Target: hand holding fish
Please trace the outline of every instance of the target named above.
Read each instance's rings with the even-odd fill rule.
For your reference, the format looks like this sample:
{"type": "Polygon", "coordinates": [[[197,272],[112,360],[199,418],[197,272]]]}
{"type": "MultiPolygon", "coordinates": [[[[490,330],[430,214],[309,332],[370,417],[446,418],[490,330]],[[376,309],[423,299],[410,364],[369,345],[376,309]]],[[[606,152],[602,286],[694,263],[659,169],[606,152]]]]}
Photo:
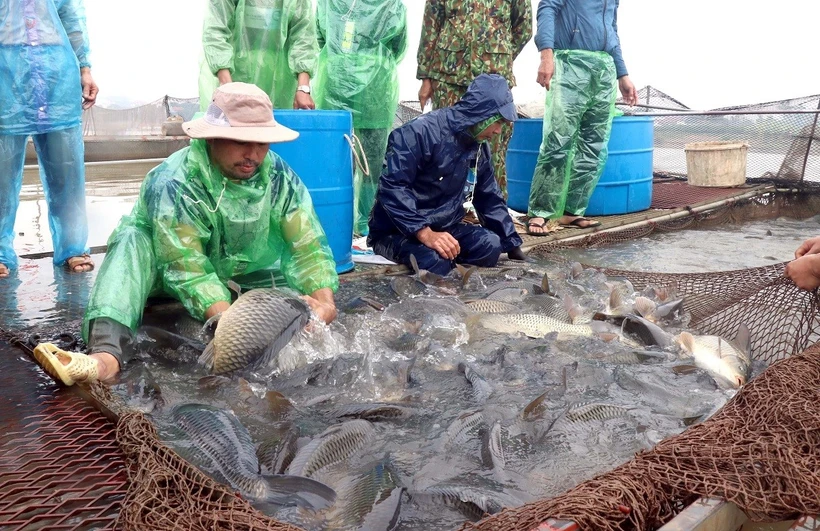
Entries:
{"type": "Polygon", "coordinates": [[[434,231],[427,226],[416,233],[417,239],[424,245],[429,248],[434,250],[442,257],[449,260],[454,260],[460,252],[460,246],[458,241],[449,232],[438,232],[434,231]]]}
{"type": "Polygon", "coordinates": [[[820,287],[820,255],[816,254],[806,254],[787,264],[785,271],[785,275],[793,281],[799,288],[810,291],[820,287]]]}
{"type": "Polygon", "coordinates": [[[330,324],[337,316],[338,312],[334,302],[333,293],[329,288],[324,288],[314,292],[310,295],[301,296],[306,301],[318,318],[325,322],[326,324],[330,324]]]}

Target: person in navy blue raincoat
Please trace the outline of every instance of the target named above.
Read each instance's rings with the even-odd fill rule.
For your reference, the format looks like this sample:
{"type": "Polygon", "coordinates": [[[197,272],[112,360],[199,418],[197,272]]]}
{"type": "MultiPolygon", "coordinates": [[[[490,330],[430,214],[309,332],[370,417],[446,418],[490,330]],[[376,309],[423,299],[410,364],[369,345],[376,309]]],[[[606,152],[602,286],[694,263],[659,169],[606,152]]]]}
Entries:
{"type": "Polygon", "coordinates": [[[423,115],[396,129],[391,133],[374,207],[370,215],[368,243],[376,253],[398,263],[409,265],[411,255],[415,256],[420,268],[442,275],[446,274],[458,263],[487,267],[495,266],[502,252],[506,252],[509,258],[523,260],[525,256],[520,248],[522,240],[515,230],[513,222],[495,179],[488,139],[500,132],[502,123],[515,121],[517,114],[507,81],[498,74],[482,74],[473,81],[465,94],[455,105],[423,115]],[[465,191],[469,176],[475,176],[471,200],[481,226],[462,222],[465,215],[465,191]]]}

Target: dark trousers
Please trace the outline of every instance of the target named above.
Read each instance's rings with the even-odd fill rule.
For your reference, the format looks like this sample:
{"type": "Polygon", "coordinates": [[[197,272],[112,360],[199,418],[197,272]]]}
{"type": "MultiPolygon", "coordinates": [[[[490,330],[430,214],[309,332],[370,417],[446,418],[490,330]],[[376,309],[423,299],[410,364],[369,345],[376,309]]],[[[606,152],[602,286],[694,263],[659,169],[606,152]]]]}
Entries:
{"type": "Polygon", "coordinates": [[[406,237],[400,234],[389,235],[381,238],[373,244],[373,248],[375,253],[395,262],[411,267],[410,256],[414,255],[420,268],[441,275],[445,275],[453,269],[456,263],[486,267],[496,266],[502,250],[499,236],[483,227],[465,223],[461,223],[447,230],[459,243],[460,252],[454,260],[448,260],[440,256],[436,251],[425,246],[414,237],[406,237]]]}

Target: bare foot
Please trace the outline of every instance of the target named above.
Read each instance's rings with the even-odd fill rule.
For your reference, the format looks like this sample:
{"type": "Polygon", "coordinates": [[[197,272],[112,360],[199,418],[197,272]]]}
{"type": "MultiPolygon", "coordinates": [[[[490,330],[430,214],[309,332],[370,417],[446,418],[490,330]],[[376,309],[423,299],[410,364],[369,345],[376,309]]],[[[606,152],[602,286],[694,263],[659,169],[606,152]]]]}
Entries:
{"type": "Polygon", "coordinates": [[[0,264],[0,278],[5,278],[9,276],[10,272],[7,266],[1,263],[0,264]]]}
{"type": "Polygon", "coordinates": [[[90,256],[86,254],[78,256],[72,257],[67,260],[66,264],[69,271],[76,273],[88,272],[94,269],[94,263],[90,256]]]}

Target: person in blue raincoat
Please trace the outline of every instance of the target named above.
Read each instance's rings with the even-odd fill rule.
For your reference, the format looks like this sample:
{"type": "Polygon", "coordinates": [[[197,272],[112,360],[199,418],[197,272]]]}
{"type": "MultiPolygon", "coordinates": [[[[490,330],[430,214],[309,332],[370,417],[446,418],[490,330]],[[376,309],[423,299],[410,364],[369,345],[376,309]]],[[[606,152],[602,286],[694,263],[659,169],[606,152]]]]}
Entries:
{"type": "Polygon", "coordinates": [[[516,230],[495,178],[488,140],[499,133],[503,122],[514,122],[517,116],[513,98],[506,80],[498,74],[480,74],[470,85],[466,93],[455,105],[425,114],[394,130],[389,137],[385,163],[369,225],[368,243],[376,253],[398,263],[409,265],[411,255],[415,256],[420,268],[442,275],[446,274],[458,263],[488,267],[495,266],[502,252],[506,252],[509,258],[522,260],[526,258],[520,247],[522,240],[516,230]],[[465,188],[472,173],[475,180],[470,200],[481,225],[465,224],[465,188]]]}
{"type": "Polygon", "coordinates": [[[53,260],[56,265],[65,264],[73,273],[93,270],[93,263],[88,255],[85,201],[84,150],[81,118],[83,109],[89,109],[95,102],[98,90],[91,74],[84,7],[82,0],[9,0],[0,3],[0,278],[9,276],[9,271],[17,268],[17,257],[13,247],[14,225],[22,183],[26,144],[29,136],[33,137],[40,164],[40,175],[48,208],[49,224],[54,249],[53,260]]]}
{"type": "Polygon", "coordinates": [[[615,112],[615,104],[618,87],[626,103],[633,105],[637,102],[637,95],[623,60],[617,28],[617,13],[619,0],[540,0],[537,13],[537,28],[535,42],[542,55],[536,81],[547,89],[542,142],[531,186],[528,209],[528,234],[547,235],[546,220],[557,220],[560,225],[582,228],[598,226],[600,222],[583,217],[591,196],[602,174],[607,157],[607,145],[615,112]]]}

